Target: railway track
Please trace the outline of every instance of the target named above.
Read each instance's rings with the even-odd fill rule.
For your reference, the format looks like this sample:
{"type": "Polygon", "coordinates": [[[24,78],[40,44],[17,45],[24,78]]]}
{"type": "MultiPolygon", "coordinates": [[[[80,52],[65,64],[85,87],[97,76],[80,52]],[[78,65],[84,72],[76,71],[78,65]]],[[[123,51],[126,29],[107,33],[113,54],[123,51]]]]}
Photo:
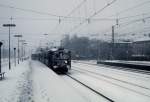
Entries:
{"type": "MultiPolygon", "coordinates": [[[[116,69],[121,71],[124,71],[124,72],[119,72],[119,73],[134,72],[134,73],[130,73],[130,75],[132,75],[133,78],[133,74],[135,76],[143,77],[143,78],[150,78],[150,77],[147,77],[148,76],[144,77],[144,76],[139,76],[140,75],[134,74],[134,73],[141,73],[142,74],[150,75],[150,71],[136,70],[136,69],[134,69],[132,70],[131,68],[126,68],[125,69],[121,67],[110,66],[110,65],[102,65],[102,64],[98,65],[97,64],[86,63],[86,62],[85,63],[83,62],[83,64],[87,64],[87,65],[93,65],[98,67],[101,67],[101,69],[104,69],[104,68],[102,68],[102,67],[105,67],[105,70],[107,68],[111,69],[111,71],[116,72],[116,70],[113,70],[113,69],[116,69]]],[[[79,62],[79,63],[82,63],[82,62],[79,62]]],[[[128,73],[129,74],[129,73],[128,73]]],[[[128,77],[129,77],[129,76],[128,77]]]]}
{"type": "Polygon", "coordinates": [[[93,64],[95,63],[91,64],[93,63],[83,62],[77,62],[80,63],[91,65],[100,66],[110,68],[116,69],[120,70],[133,72],[138,73],[150,75],[150,71],[143,70],[130,68],[126,67],[121,67],[108,65],[102,64],[93,64]]]}
{"type": "Polygon", "coordinates": [[[92,91],[98,95],[104,98],[110,102],[116,102],[114,100],[110,98],[99,92],[95,90],[91,87],[85,84],[76,78],[75,78],[72,76],[68,74],[66,74],[68,77],[80,84],[92,91]]]}
{"type": "Polygon", "coordinates": [[[75,71],[86,74],[87,75],[95,78],[99,80],[105,81],[106,82],[120,87],[128,90],[139,94],[142,95],[149,97],[150,97],[150,95],[148,95],[144,93],[138,91],[131,88],[126,87],[118,84],[114,82],[101,78],[100,77],[104,77],[108,79],[111,79],[122,82],[123,83],[131,85],[134,87],[134,86],[145,89],[146,90],[150,91],[150,88],[149,88],[139,85],[125,81],[120,80],[109,76],[99,74],[99,73],[94,72],[82,69],[78,69],[80,68],[76,69],[72,69],[75,71]],[[90,73],[95,74],[99,76],[101,76],[99,77],[97,77],[93,75],[89,74],[90,73]]]}
{"type": "MultiPolygon", "coordinates": [[[[95,74],[103,77],[111,79],[122,82],[123,83],[129,84],[135,86],[149,90],[150,90],[150,88],[145,87],[140,85],[129,82],[115,78],[111,77],[112,76],[107,76],[103,74],[98,73],[84,69],[83,69],[76,67],[76,68],[80,69],[75,71],[83,70],[83,72],[87,72],[95,74]]],[[[74,68],[73,70],[75,70],[74,68]]]]}

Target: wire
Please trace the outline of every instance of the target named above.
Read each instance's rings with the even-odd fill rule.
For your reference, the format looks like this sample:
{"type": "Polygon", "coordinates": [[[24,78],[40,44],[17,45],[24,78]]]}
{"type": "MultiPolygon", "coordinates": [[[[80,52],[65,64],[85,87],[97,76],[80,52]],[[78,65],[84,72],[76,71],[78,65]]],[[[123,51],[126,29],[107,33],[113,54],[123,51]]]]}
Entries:
{"type": "Polygon", "coordinates": [[[80,24],[73,27],[69,32],[69,33],[76,29],[86,22],[86,21],[91,19],[91,18],[95,16],[101,12],[106,8],[108,7],[116,1],[118,0],[114,0],[112,1],[99,10],[89,17],[87,18],[89,19],[86,19],[81,22],[80,23],[80,24]]]}
{"type": "MultiPolygon", "coordinates": [[[[67,16],[69,16],[82,6],[87,0],[83,0],[82,2],[73,9],[71,11],[67,16]]],[[[56,24],[52,31],[52,32],[56,30],[60,24],[60,23],[58,24],[56,24]]],[[[60,19],[63,20],[64,20],[64,18],[60,19]]],[[[79,19],[81,19],[80,16],[79,19]]],[[[61,23],[61,24],[62,24],[63,23],[61,23]]]]}
{"type": "MultiPolygon", "coordinates": [[[[15,9],[27,12],[30,12],[42,15],[47,15],[60,18],[60,17],[65,18],[78,18],[76,17],[72,17],[59,15],[54,14],[46,12],[36,11],[37,10],[29,9],[21,8],[13,6],[2,4],[0,4],[0,7],[8,8],[15,9]]],[[[75,11],[76,9],[82,5],[83,5],[83,3],[87,0],[85,0],[73,10],[67,15],[69,15],[75,11]]]]}
{"type": "MultiPolygon", "coordinates": [[[[119,15],[128,11],[130,11],[136,8],[144,5],[150,3],[150,1],[145,1],[147,2],[143,2],[132,7],[130,7],[121,11],[116,14],[119,15]]],[[[114,15],[108,16],[110,17],[115,16],[117,15],[112,14],[114,15]]]]}
{"type": "Polygon", "coordinates": [[[127,16],[118,18],[118,20],[126,19],[131,18],[138,17],[139,16],[146,15],[150,14],[150,12],[148,12],[146,13],[139,14],[137,15],[127,16]]]}
{"type": "Polygon", "coordinates": [[[144,18],[144,20],[149,19],[150,19],[150,16],[140,19],[138,19],[127,22],[121,23],[120,26],[124,26],[122,27],[129,25],[143,20],[144,18]]]}

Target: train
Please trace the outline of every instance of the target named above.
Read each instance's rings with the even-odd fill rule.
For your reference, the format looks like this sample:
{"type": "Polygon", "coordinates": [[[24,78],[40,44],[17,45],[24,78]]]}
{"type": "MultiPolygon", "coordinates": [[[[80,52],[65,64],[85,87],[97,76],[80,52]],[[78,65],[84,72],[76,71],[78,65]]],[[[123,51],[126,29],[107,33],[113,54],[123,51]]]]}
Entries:
{"type": "Polygon", "coordinates": [[[38,60],[43,63],[57,73],[67,73],[71,68],[71,51],[68,50],[63,48],[55,48],[51,49],[47,51],[40,51],[39,53],[35,53],[31,55],[32,60],[38,60]]]}

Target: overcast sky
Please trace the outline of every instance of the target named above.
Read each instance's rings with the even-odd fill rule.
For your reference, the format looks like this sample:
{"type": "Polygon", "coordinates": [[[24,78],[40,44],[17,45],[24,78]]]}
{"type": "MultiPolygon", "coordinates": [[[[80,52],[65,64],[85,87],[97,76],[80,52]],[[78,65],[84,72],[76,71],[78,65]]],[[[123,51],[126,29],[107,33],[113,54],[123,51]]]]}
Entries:
{"type": "Polygon", "coordinates": [[[143,19],[141,18],[149,17],[150,15],[150,0],[116,0],[114,3],[107,7],[103,10],[90,19],[89,24],[87,20],[84,23],[85,18],[87,18],[104,7],[109,3],[113,1],[114,0],[85,0],[87,1],[81,0],[0,0],[0,40],[8,40],[8,28],[5,28],[1,26],[6,23],[10,23],[10,17],[12,17],[13,18],[11,22],[16,24],[16,27],[11,29],[12,45],[15,46],[16,42],[15,38],[12,36],[15,34],[21,34],[23,35],[23,39],[27,40],[29,46],[37,46],[41,43],[43,45],[47,42],[59,42],[62,37],[66,34],[68,34],[72,35],[77,34],[81,36],[91,36],[95,35],[100,38],[107,39],[111,37],[111,26],[116,24],[116,19],[119,18],[124,17],[128,17],[138,15],[137,17],[133,17],[125,19],[119,20],[119,24],[139,19],[142,19],[138,22],[134,24],[128,25],[125,27],[118,26],[115,30],[116,31],[116,35],[120,37],[127,38],[127,34],[130,36],[128,33],[133,32],[137,33],[142,32],[147,33],[150,31],[146,30],[143,31],[143,29],[148,29],[149,25],[149,19],[143,19]],[[82,6],[70,14],[70,12],[76,8],[77,6],[81,4],[82,2],[82,6]],[[81,22],[84,22],[81,26],[75,27],[81,23],[81,22]],[[61,16],[67,16],[72,18],[64,18],[61,16]],[[104,20],[103,18],[109,18],[109,20],[104,20]],[[50,14],[57,15],[55,16],[51,16],[50,14]],[[49,35],[45,36],[44,35],[45,33],[49,35]],[[76,17],[82,17],[80,18],[74,18],[76,17]],[[103,19],[102,21],[101,18],[103,19]]]}

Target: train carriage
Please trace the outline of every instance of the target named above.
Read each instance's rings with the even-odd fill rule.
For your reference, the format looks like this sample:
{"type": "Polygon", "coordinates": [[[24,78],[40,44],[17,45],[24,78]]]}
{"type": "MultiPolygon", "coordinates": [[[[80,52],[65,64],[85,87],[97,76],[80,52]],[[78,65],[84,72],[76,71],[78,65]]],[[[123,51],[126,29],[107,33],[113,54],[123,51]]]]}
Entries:
{"type": "Polygon", "coordinates": [[[42,51],[41,53],[37,54],[32,54],[33,59],[37,59],[49,67],[53,70],[58,73],[64,73],[69,72],[67,71],[71,69],[71,52],[65,49],[61,48],[57,49],[55,48],[53,49],[52,49],[48,51],[42,51]],[[36,58],[35,57],[36,55],[36,58]]]}

